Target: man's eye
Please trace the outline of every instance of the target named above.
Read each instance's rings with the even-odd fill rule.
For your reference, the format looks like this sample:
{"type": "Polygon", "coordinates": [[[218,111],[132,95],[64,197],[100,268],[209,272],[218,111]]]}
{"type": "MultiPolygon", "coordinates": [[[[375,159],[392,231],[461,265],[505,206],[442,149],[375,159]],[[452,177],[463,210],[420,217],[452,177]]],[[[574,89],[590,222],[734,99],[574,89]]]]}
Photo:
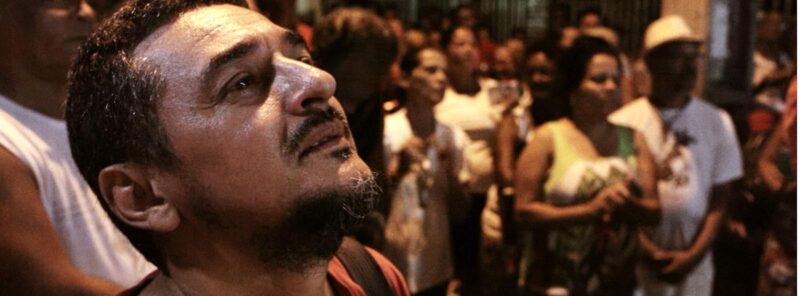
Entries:
{"type": "Polygon", "coordinates": [[[594,76],[590,78],[593,82],[598,83],[602,83],[606,81],[607,79],[608,78],[604,75],[599,75],[601,76],[594,76]]]}
{"type": "Polygon", "coordinates": [[[242,77],[232,80],[232,82],[226,89],[227,92],[240,91],[246,90],[250,87],[255,84],[255,80],[253,76],[247,75],[242,77]]]}

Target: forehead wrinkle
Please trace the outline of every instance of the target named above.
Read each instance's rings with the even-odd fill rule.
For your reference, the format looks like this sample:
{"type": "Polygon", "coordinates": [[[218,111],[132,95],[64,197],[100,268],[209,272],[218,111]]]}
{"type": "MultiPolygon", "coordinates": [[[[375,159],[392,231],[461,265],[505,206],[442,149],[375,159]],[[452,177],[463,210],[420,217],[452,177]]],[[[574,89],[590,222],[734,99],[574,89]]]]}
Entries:
{"type": "MultiPolygon", "coordinates": [[[[163,26],[147,37],[134,49],[134,57],[155,61],[158,64],[171,66],[164,68],[171,70],[175,74],[183,76],[199,76],[206,67],[210,57],[248,38],[257,39],[268,35],[269,30],[278,28],[261,15],[246,9],[235,6],[225,5],[213,5],[192,10],[181,15],[174,21],[163,26]]],[[[270,50],[275,50],[275,42],[266,42],[270,50]]]]}

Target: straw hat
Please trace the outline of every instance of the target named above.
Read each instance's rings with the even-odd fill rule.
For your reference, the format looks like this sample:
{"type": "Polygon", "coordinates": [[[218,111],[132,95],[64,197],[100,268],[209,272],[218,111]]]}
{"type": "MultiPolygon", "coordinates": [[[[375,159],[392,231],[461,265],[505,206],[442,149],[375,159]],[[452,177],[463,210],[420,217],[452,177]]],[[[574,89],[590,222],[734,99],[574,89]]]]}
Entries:
{"type": "Polygon", "coordinates": [[[694,35],[691,29],[684,19],[676,15],[671,15],[660,18],[649,25],[645,32],[644,45],[644,50],[647,52],[659,46],[670,42],[681,41],[697,43],[699,44],[702,40],[694,35]]]}

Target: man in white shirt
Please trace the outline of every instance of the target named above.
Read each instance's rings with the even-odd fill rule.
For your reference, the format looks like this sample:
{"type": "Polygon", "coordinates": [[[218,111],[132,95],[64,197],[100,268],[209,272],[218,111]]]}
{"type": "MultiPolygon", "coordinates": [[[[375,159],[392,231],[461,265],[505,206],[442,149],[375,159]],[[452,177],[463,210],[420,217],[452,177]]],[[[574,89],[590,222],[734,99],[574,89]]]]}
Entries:
{"type": "Polygon", "coordinates": [[[63,115],[63,107],[66,96],[68,68],[78,49],[79,44],[86,39],[96,23],[95,9],[85,1],[41,1],[12,0],[0,2],[0,233],[0,290],[3,294],[68,295],[110,295],[121,290],[120,286],[132,285],[153,269],[114,226],[79,173],[71,157],[63,115]]]}
{"type": "Polygon", "coordinates": [[[610,116],[612,122],[634,128],[644,135],[657,163],[658,186],[662,209],[662,219],[654,229],[644,231],[640,236],[640,242],[647,259],[636,269],[640,286],[636,295],[711,295],[713,272],[710,250],[725,216],[726,199],[731,195],[732,183],[742,175],[742,165],[739,146],[731,119],[727,113],[700,99],[691,95],[697,77],[697,60],[700,44],[682,18],[669,15],[656,21],[648,27],[645,37],[645,60],[652,76],[652,95],[632,102],[610,116]]]}

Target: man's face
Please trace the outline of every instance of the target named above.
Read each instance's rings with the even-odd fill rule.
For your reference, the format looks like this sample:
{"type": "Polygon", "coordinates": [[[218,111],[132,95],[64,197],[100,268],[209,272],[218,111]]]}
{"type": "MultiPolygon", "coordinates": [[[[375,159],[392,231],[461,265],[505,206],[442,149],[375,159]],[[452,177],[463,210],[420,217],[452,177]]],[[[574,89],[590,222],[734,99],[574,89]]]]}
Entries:
{"type": "Polygon", "coordinates": [[[591,13],[584,15],[581,19],[579,25],[581,30],[584,30],[600,26],[601,24],[601,20],[599,15],[592,13],[591,13]]]}
{"type": "Polygon", "coordinates": [[[648,61],[648,68],[652,77],[652,81],[653,93],[665,91],[676,92],[690,92],[694,87],[697,75],[697,71],[699,52],[699,44],[691,42],[672,42],[660,46],[656,48],[649,54],[648,61]]]}
{"type": "Polygon", "coordinates": [[[564,27],[561,32],[561,38],[559,41],[559,47],[562,49],[566,49],[571,47],[575,39],[580,35],[580,31],[577,28],[573,27],[564,27]]]}
{"type": "Polygon", "coordinates": [[[447,49],[448,58],[452,63],[452,65],[462,67],[470,67],[473,69],[477,69],[478,63],[478,54],[475,36],[471,30],[463,27],[457,29],[454,31],[447,49]]]}
{"type": "Polygon", "coordinates": [[[17,28],[10,28],[24,35],[15,40],[21,48],[21,58],[25,59],[34,75],[43,79],[61,81],[66,79],[66,74],[73,59],[77,54],[80,43],[87,39],[96,24],[96,17],[93,8],[84,0],[61,0],[57,1],[33,1],[20,4],[19,8],[25,12],[17,15],[17,28]]]}
{"type": "Polygon", "coordinates": [[[539,51],[530,55],[527,62],[528,74],[529,72],[528,80],[529,78],[528,84],[534,99],[543,98],[547,98],[550,92],[553,80],[554,72],[554,67],[553,63],[544,52],[539,51]]]}
{"type": "MultiPolygon", "coordinates": [[[[341,226],[335,216],[343,209],[357,216],[365,214],[372,202],[369,198],[347,199],[337,197],[349,194],[371,176],[370,170],[357,155],[340,105],[333,96],[336,83],[331,75],[311,65],[309,54],[299,36],[275,25],[259,14],[232,5],[214,5],[193,10],[183,14],[174,22],[157,30],[137,46],[134,52],[136,59],[156,64],[167,84],[157,111],[179,165],[174,171],[161,172],[167,175],[164,194],[181,214],[183,225],[217,237],[225,243],[257,249],[279,245],[285,249],[312,248],[330,241],[303,242],[291,240],[313,239],[331,240],[330,235],[323,238],[314,235],[332,234],[328,228],[341,226]]],[[[338,247],[338,235],[327,249],[338,247]]],[[[258,256],[282,256],[267,252],[258,256]]]]}
{"type": "Polygon", "coordinates": [[[498,47],[495,51],[493,56],[493,60],[492,67],[494,72],[497,79],[512,79],[516,78],[516,68],[513,55],[511,51],[508,47],[498,47]]]}
{"type": "Polygon", "coordinates": [[[470,8],[462,8],[457,11],[457,24],[460,26],[465,26],[470,28],[474,28],[477,23],[477,20],[475,16],[475,12],[470,8]]]}
{"type": "Polygon", "coordinates": [[[419,65],[412,70],[409,76],[409,91],[421,94],[431,106],[438,104],[443,98],[445,90],[447,86],[447,75],[446,77],[447,64],[446,59],[442,53],[436,50],[426,49],[418,53],[419,65]]]}
{"type": "Polygon", "coordinates": [[[760,40],[767,41],[774,41],[778,39],[784,30],[783,25],[782,17],[780,13],[776,12],[768,12],[762,17],[764,18],[760,20],[757,33],[760,40]]]}
{"type": "Polygon", "coordinates": [[[376,96],[380,91],[381,83],[381,79],[386,76],[388,69],[375,62],[383,53],[377,52],[374,47],[366,46],[362,46],[348,51],[346,55],[338,62],[336,66],[330,69],[332,75],[340,78],[337,87],[336,96],[340,99],[345,111],[350,115],[355,114],[368,100],[377,100],[376,96]]]}

